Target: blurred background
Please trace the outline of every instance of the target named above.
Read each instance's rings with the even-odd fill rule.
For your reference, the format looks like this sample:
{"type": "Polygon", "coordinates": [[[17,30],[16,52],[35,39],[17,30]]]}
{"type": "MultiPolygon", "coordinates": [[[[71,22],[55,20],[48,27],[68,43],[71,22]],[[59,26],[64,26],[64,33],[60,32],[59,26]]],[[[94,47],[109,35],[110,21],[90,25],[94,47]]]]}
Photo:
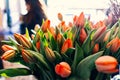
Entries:
{"type": "MultiPolygon", "coordinates": [[[[57,14],[58,12],[62,13],[62,14],[64,18],[63,18],[66,22],[66,23],[70,21],[70,19],[71,21],[74,15],[79,15],[82,11],[84,12],[86,17],[90,16],[92,21],[95,22],[99,21],[100,20],[104,20],[102,19],[106,18],[106,13],[105,15],[106,9],[108,9],[110,1],[108,0],[43,0],[43,1],[45,4],[46,10],[45,10],[49,19],[51,20],[51,25],[53,26],[57,25],[59,20],[57,18],[57,14]]],[[[6,39],[7,39],[9,35],[13,34],[11,33],[19,32],[19,28],[20,24],[19,19],[20,15],[22,14],[22,15],[27,13],[25,4],[24,0],[1,0],[0,5],[0,13],[1,11],[0,19],[1,17],[0,22],[0,34],[5,36],[3,37],[6,39]]]]}

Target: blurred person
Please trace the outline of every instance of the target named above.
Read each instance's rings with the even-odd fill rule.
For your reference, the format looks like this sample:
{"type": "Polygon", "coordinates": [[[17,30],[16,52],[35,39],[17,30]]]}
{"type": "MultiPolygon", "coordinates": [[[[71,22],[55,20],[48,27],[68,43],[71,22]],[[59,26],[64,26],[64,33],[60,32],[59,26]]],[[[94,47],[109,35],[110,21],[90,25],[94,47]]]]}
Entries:
{"type": "Polygon", "coordinates": [[[20,17],[20,21],[22,21],[22,24],[20,26],[20,30],[21,34],[25,34],[25,28],[27,28],[29,32],[30,36],[32,34],[31,29],[34,29],[35,25],[38,24],[41,26],[42,25],[42,21],[47,19],[47,17],[45,13],[45,10],[43,8],[43,2],[42,4],[41,0],[40,1],[38,0],[25,0],[26,6],[26,10],[28,11],[26,15],[23,15],[20,17]]]}

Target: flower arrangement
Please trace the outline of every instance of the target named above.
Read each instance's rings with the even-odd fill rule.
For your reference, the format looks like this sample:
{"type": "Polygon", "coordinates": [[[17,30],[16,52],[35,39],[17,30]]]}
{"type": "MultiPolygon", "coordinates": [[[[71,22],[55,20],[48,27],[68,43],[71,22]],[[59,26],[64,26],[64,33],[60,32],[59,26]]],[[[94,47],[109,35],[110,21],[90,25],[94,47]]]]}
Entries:
{"type": "Polygon", "coordinates": [[[33,75],[39,80],[107,80],[105,79],[110,80],[110,77],[112,73],[118,72],[117,66],[120,61],[120,31],[120,22],[119,20],[114,24],[112,28],[107,27],[104,23],[103,21],[99,21],[98,23],[94,24],[89,19],[85,18],[85,17],[83,12],[81,12],[79,16],[74,16],[73,21],[66,25],[62,15],[61,13],[58,13],[58,18],[61,22],[55,27],[51,27],[50,24],[50,20],[43,21],[43,22],[42,26],[36,25],[34,30],[32,30],[33,34],[33,35],[30,36],[28,31],[26,28],[26,34],[22,35],[23,34],[16,33],[12,36],[14,37],[9,37],[9,40],[3,40],[4,46],[3,44],[2,48],[5,52],[1,57],[2,60],[6,60],[10,62],[17,63],[21,64],[26,66],[28,68],[19,68],[1,69],[0,72],[1,76],[10,77],[18,76],[22,75],[26,76],[27,75],[33,75]]]}

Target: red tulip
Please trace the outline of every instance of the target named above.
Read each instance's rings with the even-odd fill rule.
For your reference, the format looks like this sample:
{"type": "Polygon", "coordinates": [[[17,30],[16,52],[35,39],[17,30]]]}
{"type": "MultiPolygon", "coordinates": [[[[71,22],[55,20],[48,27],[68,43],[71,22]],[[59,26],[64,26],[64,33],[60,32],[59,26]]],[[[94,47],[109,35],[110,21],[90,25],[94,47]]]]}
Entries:
{"type": "Polygon", "coordinates": [[[83,43],[87,37],[87,33],[85,31],[83,27],[80,31],[80,43],[83,43]]]}
{"type": "Polygon", "coordinates": [[[56,74],[61,76],[61,77],[65,78],[69,76],[70,76],[71,72],[71,69],[69,64],[65,62],[62,62],[60,63],[55,66],[55,70],[56,74]]]}
{"type": "Polygon", "coordinates": [[[62,46],[61,53],[65,53],[66,52],[68,48],[72,48],[73,46],[72,40],[71,39],[67,39],[63,44],[62,46]]]}
{"type": "Polygon", "coordinates": [[[102,56],[98,58],[95,62],[96,68],[99,72],[108,73],[114,73],[118,71],[118,69],[116,69],[116,68],[118,64],[117,59],[111,56],[102,56]]]}

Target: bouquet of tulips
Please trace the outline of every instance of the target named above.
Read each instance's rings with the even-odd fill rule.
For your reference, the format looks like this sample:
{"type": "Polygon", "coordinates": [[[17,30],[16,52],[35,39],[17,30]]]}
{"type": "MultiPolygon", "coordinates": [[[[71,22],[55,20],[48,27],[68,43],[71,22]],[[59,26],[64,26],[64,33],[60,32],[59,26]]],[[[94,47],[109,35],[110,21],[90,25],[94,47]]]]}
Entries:
{"type": "Polygon", "coordinates": [[[18,63],[23,65],[27,67],[28,68],[17,68],[1,69],[0,72],[1,76],[9,77],[20,76],[33,75],[39,80],[110,80],[110,77],[112,73],[114,73],[118,72],[118,67],[117,69],[118,64],[120,61],[120,31],[120,21],[118,20],[111,29],[105,25],[103,21],[100,21],[95,24],[92,23],[89,19],[90,18],[85,18],[84,14],[82,11],[79,16],[74,16],[73,21],[74,22],[70,22],[67,26],[66,24],[61,13],[58,13],[58,18],[60,22],[56,27],[52,27],[50,24],[50,20],[44,20],[42,26],[37,25],[37,23],[33,31],[32,29],[33,34],[29,36],[29,32],[26,28],[26,32],[24,35],[17,33],[14,34],[13,37],[9,37],[9,40],[3,40],[4,46],[3,44],[2,48],[5,52],[1,57],[2,60],[5,60],[14,63],[18,63]]]}

